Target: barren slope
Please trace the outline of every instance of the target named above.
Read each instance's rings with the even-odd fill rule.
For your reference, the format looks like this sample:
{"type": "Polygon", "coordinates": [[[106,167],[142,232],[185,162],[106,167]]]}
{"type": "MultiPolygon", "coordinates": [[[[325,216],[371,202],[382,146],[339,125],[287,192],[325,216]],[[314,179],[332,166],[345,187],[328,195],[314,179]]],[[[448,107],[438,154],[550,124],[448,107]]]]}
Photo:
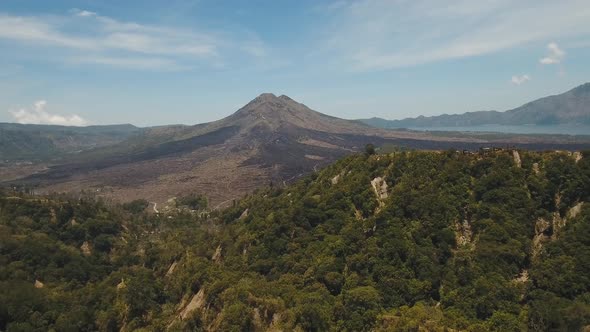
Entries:
{"type": "MultiPolygon", "coordinates": [[[[476,149],[481,146],[497,144],[520,143],[503,137],[496,138],[468,136],[433,136],[429,133],[408,131],[393,131],[373,128],[357,122],[332,117],[316,112],[286,96],[278,97],[272,94],[262,94],[230,116],[214,122],[192,126],[174,126],[150,128],[124,142],[79,154],[68,162],[30,176],[19,181],[37,187],[42,191],[76,192],[82,190],[91,191],[103,196],[125,201],[143,197],[159,204],[165,203],[169,198],[193,192],[205,194],[214,206],[228,203],[259,187],[269,185],[283,185],[355,151],[361,151],[367,143],[422,149],[476,149]]],[[[527,139],[521,147],[547,149],[585,147],[584,143],[568,142],[559,143],[527,139]]]]}

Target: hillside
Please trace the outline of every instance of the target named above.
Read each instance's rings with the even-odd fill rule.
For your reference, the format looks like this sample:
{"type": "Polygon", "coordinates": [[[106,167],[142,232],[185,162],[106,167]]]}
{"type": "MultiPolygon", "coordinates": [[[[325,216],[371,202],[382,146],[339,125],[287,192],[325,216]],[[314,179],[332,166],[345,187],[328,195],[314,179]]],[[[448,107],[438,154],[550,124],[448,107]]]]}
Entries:
{"type": "Polygon", "coordinates": [[[38,161],[57,158],[84,150],[111,145],[121,142],[138,133],[140,129],[131,125],[115,125],[78,127],[47,125],[27,125],[11,123],[0,123],[0,162],[13,161],[17,160],[38,161]]]}
{"type": "Polygon", "coordinates": [[[323,167],[346,155],[363,150],[366,144],[371,143],[379,147],[401,149],[423,149],[442,150],[451,148],[476,150],[482,146],[501,146],[512,145],[532,149],[580,149],[590,146],[590,141],[572,137],[492,136],[456,134],[440,135],[409,131],[395,131],[372,128],[358,122],[340,119],[317,112],[285,96],[262,94],[228,117],[214,122],[190,126],[170,126],[146,128],[122,142],[81,152],[46,168],[32,168],[35,173],[28,176],[12,175],[4,168],[0,168],[0,178],[21,179],[7,184],[36,187],[39,192],[77,192],[89,190],[120,202],[143,198],[162,206],[173,198],[196,190],[208,197],[215,206],[228,206],[232,201],[268,184],[283,185],[323,167]]]}
{"type": "Polygon", "coordinates": [[[315,331],[395,331],[399,330],[458,331],[579,330],[590,323],[590,243],[590,159],[580,154],[501,151],[485,155],[429,152],[400,152],[370,156],[355,154],[287,187],[265,189],[220,212],[198,213],[182,208],[155,215],[142,213],[148,202],[109,206],[86,197],[71,199],[64,196],[36,197],[6,193],[0,195],[0,287],[0,330],[61,330],[75,325],[79,330],[264,331],[292,330],[315,331]]]}
{"type": "Polygon", "coordinates": [[[410,118],[399,120],[387,120],[379,118],[364,119],[360,121],[369,125],[382,128],[404,128],[427,127],[460,127],[484,125],[547,125],[570,124],[581,124],[590,125],[590,83],[586,83],[559,95],[545,97],[528,103],[517,108],[503,112],[493,111],[482,111],[451,115],[445,114],[439,116],[410,118]]]}

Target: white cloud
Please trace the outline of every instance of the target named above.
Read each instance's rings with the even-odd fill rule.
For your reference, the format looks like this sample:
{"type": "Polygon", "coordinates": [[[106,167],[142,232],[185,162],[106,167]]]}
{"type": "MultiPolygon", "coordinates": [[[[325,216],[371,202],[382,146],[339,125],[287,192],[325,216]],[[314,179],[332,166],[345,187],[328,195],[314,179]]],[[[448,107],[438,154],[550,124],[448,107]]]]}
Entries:
{"type": "Polygon", "coordinates": [[[519,76],[516,75],[511,77],[511,83],[515,85],[521,85],[531,80],[530,76],[526,74],[519,76]]]}
{"type": "Polygon", "coordinates": [[[559,64],[565,56],[565,52],[561,49],[559,47],[556,43],[552,42],[547,45],[548,51],[549,49],[549,54],[545,57],[538,61],[542,64],[559,64]]]}
{"type": "Polygon", "coordinates": [[[504,0],[487,1],[455,0],[444,1],[432,0],[360,0],[343,5],[339,0],[328,29],[322,33],[327,37],[322,41],[323,52],[327,52],[332,58],[339,59],[339,64],[355,70],[383,70],[461,58],[485,55],[555,38],[576,38],[590,35],[590,7],[587,0],[524,0],[520,1],[504,0]]]}
{"type": "Polygon", "coordinates": [[[76,16],[82,17],[86,17],[97,16],[97,13],[85,10],[82,10],[75,8],[69,11],[76,16]]]}
{"type": "Polygon", "coordinates": [[[9,111],[17,123],[26,124],[46,124],[55,125],[78,126],[83,126],[88,124],[88,122],[77,114],[69,115],[64,115],[52,114],[45,110],[47,103],[45,100],[41,100],[34,103],[32,109],[23,108],[18,110],[13,110],[9,111]]]}
{"type": "Polygon", "coordinates": [[[263,58],[268,56],[266,45],[254,34],[240,31],[231,36],[214,31],[174,28],[163,26],[142,24],[118,20],[85,10],[73,9],[68,16],[15,16],[0,13],[0,39],[9,40],[42,48],[50,47],[66,54],[62,59],[72,59],[86,57],[104,60],[102,61],[85,61],[135,69],[143,67],[149,69],[146,64],[153,63],[159,68],[168,63],[171,70],[198,63],[218,66],[220,62],[236,54],[244,54],[238,50],[245,50],[247,55],[253,58],[263,58]],[[138,63],[131,63],[134,58],[138,63]]]}

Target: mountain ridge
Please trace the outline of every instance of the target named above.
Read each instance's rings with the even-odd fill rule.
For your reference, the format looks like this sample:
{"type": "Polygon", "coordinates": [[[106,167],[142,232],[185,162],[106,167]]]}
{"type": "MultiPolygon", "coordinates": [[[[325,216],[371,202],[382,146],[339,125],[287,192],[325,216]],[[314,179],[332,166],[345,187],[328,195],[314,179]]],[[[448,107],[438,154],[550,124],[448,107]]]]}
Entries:
{"type": "Polygon", "coordinates": [[[97,125],[81,127],[69,126],[8,123],[0,123],[0,160],[10,160],[54,158],[79,151],[116,144],[123,141],[140,132],[142,129],[130,124],[102,125],[97,125]]]}
{"type": "Polygon", "coordinates": [[[362,122],[376,127],[385,128],[442,127],[490,125],[550,125],[580,123],[590,125],[590,83],[585,83],[563,93],[544,97],[524,104],[516,108],[502,112],[494,110],[468,112],[460,114],[445,114],[427,117],[421,116],[399,120],[388,120],[380,118],[361,119],[362,122]]]}

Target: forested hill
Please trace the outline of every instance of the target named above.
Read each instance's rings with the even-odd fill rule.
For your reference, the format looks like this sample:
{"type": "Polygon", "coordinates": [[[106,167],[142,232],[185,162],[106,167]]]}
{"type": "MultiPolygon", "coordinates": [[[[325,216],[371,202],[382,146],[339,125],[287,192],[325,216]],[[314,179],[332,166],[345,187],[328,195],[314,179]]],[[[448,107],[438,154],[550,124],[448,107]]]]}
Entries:
{"type": "Polygon", "coordinates": [[[48,198],[2,195],[0,205],[0,330],[124,330],[290,331],[395,331],[399,330],[460,331],[579,330],[590,323],[590,164],[589,154],[543,153],[500,151],[484,155],[449,152],[398,152],[386,155],[352,155],[286,188],[273,188],[253,194],[220,213],[198,213],[185,208],[154,216],[143,212],[145,201],[116,207],[86,199],[48,198]]]}

